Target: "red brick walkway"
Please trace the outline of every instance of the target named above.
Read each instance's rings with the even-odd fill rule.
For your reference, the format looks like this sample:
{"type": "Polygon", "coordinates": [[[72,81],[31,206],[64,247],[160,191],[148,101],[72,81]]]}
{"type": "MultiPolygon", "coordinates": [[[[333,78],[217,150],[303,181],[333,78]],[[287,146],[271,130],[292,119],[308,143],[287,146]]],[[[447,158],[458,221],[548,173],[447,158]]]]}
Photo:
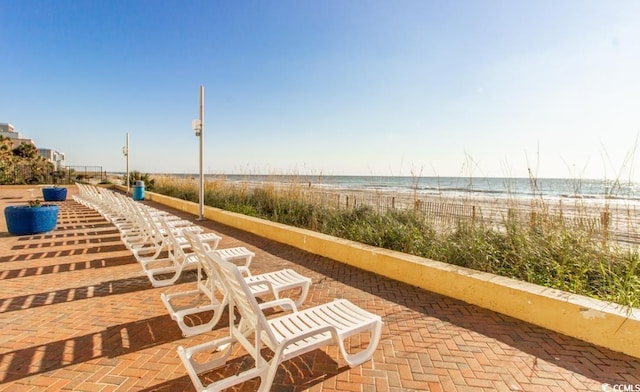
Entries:
{"type": "MultiPolygon", "coordinates": [[[[185,290],[194,280],[194,272],[188,272],[174,287],[153,289],[132,256],[121,243],[116,229],[95,212],[69,200],[62,203],[57,229],[49,234],[17,237],[8,235],[2,218],[0,243],[0,391],[192,391],[193,387],[176,353],[178,345],[189,346],[221,336],[227,331],[224,317],[219,327],[207,334],[183,339],[180,330],[168,315],[159,297],[163,291],[185,290]]],[[[251,271],[258,273],[289,267],[313,279],[313,286],[304,307],[338,298],[347,298],[360,306],[383,316],[384,326],[382,339],[373,360],[351,370],[334,350],[319,350],[280,365],[273,390],[282,391],[496,391],[601,391],[604,383],[630,388],[640,383],[640,360],[574,339],[486,310],[368,273],[230,228],[207,221],[197,223],[223,236],[222,247],[245,246],[257,253],[251,271]]],[[[207,381],[230,375],[252,363],[244,352],[238,351],[226,367],[203,376],[207,381]]],[[[26,189],[0,188],[0,207],[24,202],[31,197],[26,189]]],[[[254,391],[257,383],[246,383],[239,390],[254,391]]]]}

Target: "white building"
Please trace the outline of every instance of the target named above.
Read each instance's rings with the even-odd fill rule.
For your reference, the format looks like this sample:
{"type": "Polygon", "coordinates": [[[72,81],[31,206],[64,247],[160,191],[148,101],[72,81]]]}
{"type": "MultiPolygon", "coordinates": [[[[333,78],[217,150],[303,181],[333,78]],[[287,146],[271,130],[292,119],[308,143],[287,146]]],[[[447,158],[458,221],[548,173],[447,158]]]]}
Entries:
{"type": "MultiPolygon", "coordinates": [[[[24,142],[35,146],[34,140],[23,138],[20,133],[16,132],[13,125],[8,123],[0,123],[0,135],[8,138],[13,142],[13,149],[24,142]]],[[[65,157],[64,153],[44,148],[38,148],[38,153],[48,161],[55,165],[56,170],[64,169],[65,165],[65,157]]]]}
{"type": "Polygon", "coordinates": [[[7,132],[11,133],[15,133],[13,125],[12,125],[8,123],[0,123],[0,133],[4,133],[7,132]]]}
{"type": "Polygon", "coordinates": [[[64,153],[62,153],[50,149],[38,148],[38,153],[47,160],[55,165],[56,170],[62,170],[65,166],[65,157],[64,153]]]}
{"type": "Polygon", "coordinates": [[[9,138],[12,142],[14,148],[18,146],[24,142],[35,146],[34,140],[23,138],[20,133],[16,132],[12,124],[6,123],[0,123],[0,135],[9,138]]]}

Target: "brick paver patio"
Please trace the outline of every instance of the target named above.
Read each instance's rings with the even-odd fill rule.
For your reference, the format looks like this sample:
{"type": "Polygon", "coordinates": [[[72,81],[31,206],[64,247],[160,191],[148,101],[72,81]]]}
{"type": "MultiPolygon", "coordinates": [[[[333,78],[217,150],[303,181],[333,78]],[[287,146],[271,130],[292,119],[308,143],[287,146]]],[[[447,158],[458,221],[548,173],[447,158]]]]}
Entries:
{"type": "MultiPolygon", "coordinates": [[[[134,258],[123,245],[116,229],[95,212],[82,206],[70,198],[77,191],[71,186],[68,200],[62,203],[57,229],[48,235],[10,236],[2,219],[0,244],[0,391],[192,391],[193,387],[176,353],[178,345],[190,346],[221,336],[227,332],[224,316],[219,326],[209,333],[184,339],[160,300],[160,293],[185,289],[194,283],[195,273],[189,270],[175,286],[153,289],[134,258]]],[[[208,221],[195,222],[224,237],[220,247],[245,246],[257,253],[251,271],[260,273],[289,267],[313,279],[313,286],[304,307],[338,298],[346,298],[366,309],[381,315],[384,322],[383,336],[373,360],[351,370],[334,350],[318,350],[280,365],[273,390],[282,391],[596,391],[615,387],[640,388],[640,360],[549,331],[490,311],[358,270],[348,266],[208,221]]],[[[238,351],[225,367],[203,376],[207,381],[234,374],[241,368],[251,366],[251,359],[242,351],[238,351]]],[[[31,196],[27,189],[0,188],[0,206],[25,203],[31,196]]],[[[255,391],[257,383],[248,382],[237,390],[255,391]]],[[[154,205],[194,221],[195,217],[154,205]]]]}

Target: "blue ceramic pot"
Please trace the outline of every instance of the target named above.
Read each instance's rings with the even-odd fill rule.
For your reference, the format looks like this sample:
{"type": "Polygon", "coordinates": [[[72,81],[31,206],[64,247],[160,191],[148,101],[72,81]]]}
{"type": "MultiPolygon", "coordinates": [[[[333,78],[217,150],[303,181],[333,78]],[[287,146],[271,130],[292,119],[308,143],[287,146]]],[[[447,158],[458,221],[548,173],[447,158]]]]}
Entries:
{"type": "Polygon", "coordinates": [[[55,188],[42,188],[42,192],[44,200],[47,201],[62,201],[66,200],[67,192],[67,188],[57,188],[53,187],[55,188]]]}
{"type": "Polygon", "coordinates": [[[17,235],[36,234],[51,231],[56,227],[59,209],[59,205],[45,205],[37,207],[33,207],[22,205],[20,206],[9,206],[5,208],[4,212],[8,230],[10,234],[17,235]]]}

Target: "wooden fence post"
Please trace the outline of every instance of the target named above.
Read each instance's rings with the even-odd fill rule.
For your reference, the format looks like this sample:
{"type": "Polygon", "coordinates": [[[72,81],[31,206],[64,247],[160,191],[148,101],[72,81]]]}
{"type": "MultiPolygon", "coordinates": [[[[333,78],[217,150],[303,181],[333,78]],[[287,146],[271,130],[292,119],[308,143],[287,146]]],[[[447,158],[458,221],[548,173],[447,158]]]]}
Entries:
{"type": "Polygon", "coordinates": [[[537,214],[535,210],[534,212],[533,209],[530,213],[530,226],[534,226],[536,223],[537,214]]]}
{"type": "Polygon", "coordinates": [[[608,240],[610,220],[610,214],[608,210],[607,211],[603,211],[601,214],[601,222],[603,233],[605,243],[608,240]]]}

